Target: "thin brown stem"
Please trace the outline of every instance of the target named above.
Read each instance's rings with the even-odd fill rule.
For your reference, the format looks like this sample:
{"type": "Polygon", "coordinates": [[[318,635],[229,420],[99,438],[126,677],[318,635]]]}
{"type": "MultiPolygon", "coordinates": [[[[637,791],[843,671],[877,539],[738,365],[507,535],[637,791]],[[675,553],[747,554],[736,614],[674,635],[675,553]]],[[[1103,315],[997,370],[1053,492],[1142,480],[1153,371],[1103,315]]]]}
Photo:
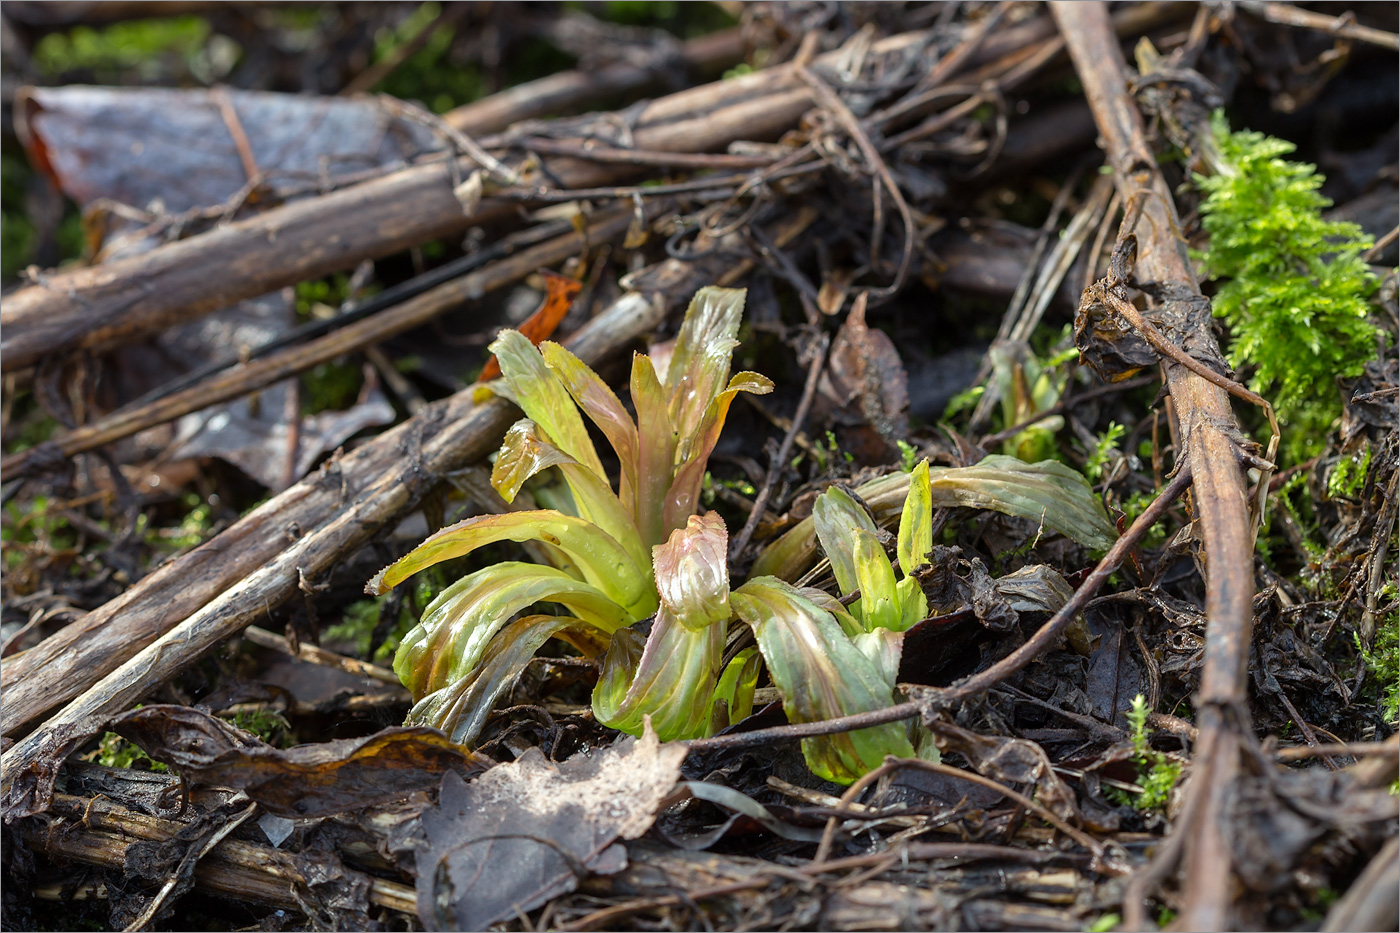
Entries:
{"type": "Polygon", "coordinates": [[[803,391],[789,428],[771,461],[762,487],[758,492],[744,526],[731,542],[730,555],[731,561],[743,552],[757,527],[769,499],[785,464],[795,438],[800,431],[813,399],[825,361],[829,339],[823,332],[815,338],[809,348],[812,357],[803,391]]]}

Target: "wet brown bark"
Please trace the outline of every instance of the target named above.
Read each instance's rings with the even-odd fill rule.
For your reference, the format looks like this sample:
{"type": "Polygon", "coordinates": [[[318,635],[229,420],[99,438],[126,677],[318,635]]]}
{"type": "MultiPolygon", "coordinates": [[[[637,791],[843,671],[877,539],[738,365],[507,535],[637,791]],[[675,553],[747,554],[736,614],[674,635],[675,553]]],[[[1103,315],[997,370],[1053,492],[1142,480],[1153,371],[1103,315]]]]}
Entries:
{"type": "MultiPolygon", "coordinates": [[[[1179,365],[1167,361],[1163,369],[1179,423],[1183,456],[1192,472],[1192,501],[1203,535],[1208,577],[1206,613],[1209,623],[1202,683],[1195,699],[1200,734],[1188,794],[1195,800],[1173,831],[1184,836],[1186,905],[1179,922],[1187,929],[1222,930],[1230,927],[1234,880],[1224,812],[1225,794],[1240,768],[1239,743],[1248,732],[1248,714],[1244,702],[1248,654],[1253,616],[1253,550],[1245,475],[1237,455],[1239,431],[1225,391],[1179,365]]],[[[1183,286],[1200,295],[1185,244],[1173,232],[1181,228],[1171,194],[1147,142],[1143,120],[1126,87],[1126,64],[1102,2],[1055,3],[1051,5],[1089,100],[1119,192],[1126,204],[1141,201],[1143,216],[1134,229],[1139,241],[1138,274],[1145,281],[1183,286]]]]}

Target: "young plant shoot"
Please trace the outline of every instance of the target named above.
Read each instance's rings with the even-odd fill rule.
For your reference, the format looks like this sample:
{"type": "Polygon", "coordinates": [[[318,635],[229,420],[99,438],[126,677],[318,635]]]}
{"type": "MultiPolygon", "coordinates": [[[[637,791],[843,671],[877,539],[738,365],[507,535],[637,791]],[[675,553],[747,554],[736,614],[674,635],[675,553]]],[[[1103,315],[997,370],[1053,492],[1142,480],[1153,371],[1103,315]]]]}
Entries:
{"type": "MultiPolygon", "coordinates": [[[[501,562],[468,575],[441,592],[399,646],[394,668],[416,700],[408,722],[436,727],[463,745],[476,740],[492,707],[548,638],[559,637],[602,664],[591,703],[600,724],[641,735],[647,717],[662,740],[702,738],[748,715],[763,666],[782,695],[790,722],[810,722],[883,709],[892,705],[904,631],[927,615],[927,600],[914,573],[932,551],[932,508],[948,504],[992,508],[1043,523],[1095,548],[1111,544],[1113,529],[1083,478],[1056,461],[1029,464],[1004,456],[932,476],[927,461],[861,492],[901,510],[897,573],[882,544],[877,526],[859,502],[835,486],[817,500],[813,519],[843,594],[861,593],[848,610],[831,594],[786,583],[781,570],[807,551],[782,539],[759,559],[752,579],[731,591],[727,568],[728,532],[718,513],[695,514],[709,457],[737,392],[770,392],[772,383],[753,372],[728,377],[745,295],[739,290],[704,287],[690,304],[670,359],[661,372],[647,355],[634,356],[630,385],[635,421],[599,376],[561,346],[546,342],[537,349],[518,332],[505,331],[492,346],[503,372],[495,391],[515,401],[527,415],[508,431],[492,472],[492,484],[510,502],[528,479],[552,467],[562,475],[567,493],[548,497],[558,507],[473,517],[440,531],[372,579],[367,590],[378,596],[426,567],[504,539],[527,544],[548,563],[501,562]],[[611,445],[621,465],[617,489],[611,486],[583,422],[586,415],[611,445]],[[735,619],[750,627],[757,643],[726,660],[729,626],[735,619]],[[539,614],[538,602],[562,607],[563,614],[539,614]]],[[[914,756],[909,725],[895,723],[803,741],[807,763],[822,778],[848,784],[890,756],[914,756]]]]}
{"type": "Polygon", "coordinates": [[[396,656],[394,668],[417,701],[408,720],[442,729],[462,745],[474,741],[496,699],[511,685],[538,648],[553,635],[566,638],[587,655],[603,654],[603,672],[593,697],[599,722],[638,734],[648,714],[662,740],[707,735],[718,703],[722,720],[748,708],[756,676],[751,655],[734,659],[732,677],[720,670],[728,623],[727,532],[718,515],[694,516],[706,467],[733,399],[740,392],[771,392],[772,382],[754,372],[728,376],[745,297],[743,290],[711,288],[698,291],[685,316],[668,365],[660,373],[648,355],[634,356],[630,383],[635,422],[603,380],[564,347],[548,342],[536,348],[519,332],[505,330],[492,347],[503,375],[495,390],[516,403],[527,415],[510,429],[493,468],[492,483],[507,501],[513,501],[527,479],[553,466],[564,476],[573,510],[541,509],[472,517],[435,534],[370,581],[369,592],[381,594],[423,568],[500,540],[543,543],[552,566],[506,561],[468,575],[442,592],[404,640],[396,656]],[[610,484],[583,421],[585,414],[610,443],[622,467],[616,493],[610,484]],[[512,616],[540,602],[557,603],[569,614],[512,616]],[[648,635],[628,628],[654,615],[648,635]]]}

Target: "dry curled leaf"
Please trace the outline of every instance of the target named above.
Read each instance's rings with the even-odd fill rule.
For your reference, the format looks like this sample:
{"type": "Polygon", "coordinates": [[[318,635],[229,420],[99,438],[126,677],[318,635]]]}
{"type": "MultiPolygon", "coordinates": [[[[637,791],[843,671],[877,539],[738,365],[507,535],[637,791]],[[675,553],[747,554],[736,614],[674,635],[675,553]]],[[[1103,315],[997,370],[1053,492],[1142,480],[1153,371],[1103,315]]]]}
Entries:
{"type": "Polygon", "coordinates": [[[402,797],[435,786],[445,771],[473,774],[483,769],[482,760],[462,750],[433,729],[390,727],[367,737],[278,749],[208,713],[193,708],[170,705],[152,705],[124,714],[112,721],[111,730],[140,746],[152,758],[172,766],[189,780],[238,788],[274,815],[308,819],[353,810],[402,797]]]}
{"type": "Polygon", "coordinates": [[[616,840],[637,838],[649,829],[661,804],[672,794],[687,750],[680,744],[661,744],[649,726],[640,739],[628,737],[600,753],[579,756],[556,766],[533,747],[515,762],[499,765],[468,785],[453,772],[444,776],[438,805],[423,811],[413,838],[417,865],[418,915],[428,930],[484,930],[497,921],[535,908],[551,898],[573,890],[581,876],[591,873],[611,874],[626,867],[626,851],[616,840]]]}

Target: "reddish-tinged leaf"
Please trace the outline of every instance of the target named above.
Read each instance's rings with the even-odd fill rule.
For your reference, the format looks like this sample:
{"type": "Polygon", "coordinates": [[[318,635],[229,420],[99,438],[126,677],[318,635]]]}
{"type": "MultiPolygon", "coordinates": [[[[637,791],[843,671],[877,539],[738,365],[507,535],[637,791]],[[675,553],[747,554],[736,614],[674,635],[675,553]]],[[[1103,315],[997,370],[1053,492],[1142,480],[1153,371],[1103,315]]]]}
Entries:
{"type": "Polygon", "coordinates": [[[682,445],[699,433],[700,426],[709,406],[728,377],[732,352],[738,344],[736,337],[742,316],[746,290],[715,287],[706,287],[697,291],[686,313],[666,372],[665,391],[671,416],[682,445]]]}
{"type": "Polygon", "coordinates": [[[517,562],[502,562],[468,575],[443,591],[424,611],[421,622],[405,636],[395,656],[394,669],[416,701],[472,672],[498,630],[516,613],[538,602],[558,603],[605,634],[632,623],[634,618],[597,588],[557,569],[517,562]]]}
{"type": "Polygon", "coordinates": [[[414,706],[407,719],[409,724],[428,726],[445,732],[453,742],[465,746],[471,745],[479,734],[492,708],[503,693],[510,689],[536,652],[549,638],[570,627],[586,628],[588,624],[576,618],[556,616],[534,615],[516,620],[491,640],[484,653],[468,673],[425,697],[414,706]]]}
{"type": "Polygon", "coordinates": [[[672,484],[666,496],[663,517],[663,530],[667,532],[683,527],[686,521],[696,510],[709,457],[717,443],[733,398],[740,392],[766,394],[772,391],[773,383],[768,378],[753,372],[741,372],[733,377],[724,391],[719,393],[709,404],[695,434],[688,438],[682,437],[681,458],[672,484]]]}
{"type": "Polygon", "coordinates": [[[621,465],[618,498],[630,512],[635,508],[635,491],[637,484],[638,435],[636,425],[618,398],[598,375],[566,348],[556,343],[546,342],[540,345],[541,354],[549,368],[554,371],[579,407],[601,431],[614,449],[621,465]]]}
{"type": "Polygon", "coordinates": [[[667,408],[666,397],[650,358],[637,353],[633,359],[631,378],[631,397],[637,412],[638,446],[637,482],[633,515],[644,544],[654,545],[665,541],[672,528],[663,524],[666,492],[672,484],[677,436],[673,422],[667,408]]]}
{"type": "Polygon", "coordinates": [[[672,533],[667,542],[653,548],[653,562],[657,588],[661,602],[687,629],[700,630],[713,623],[729,617],[727,557],[727,529],[717,512],[710,512],[703,516],[692,516],[685,527],[672,533]]]}
{"type": "Polygon", "coordinates": [[[551,467],[557,467],[565,478],[580,516],[594,523],[626,549],[640,568],[648,566],[650,556],[642,543],[631,517],[605,479],[580,464],[553,444],[534,422],[527,418],[519,421],[508,431],[493,467],[491,483],[508,503],[514,500],[524,482],[535,474],[551,467]]]}

